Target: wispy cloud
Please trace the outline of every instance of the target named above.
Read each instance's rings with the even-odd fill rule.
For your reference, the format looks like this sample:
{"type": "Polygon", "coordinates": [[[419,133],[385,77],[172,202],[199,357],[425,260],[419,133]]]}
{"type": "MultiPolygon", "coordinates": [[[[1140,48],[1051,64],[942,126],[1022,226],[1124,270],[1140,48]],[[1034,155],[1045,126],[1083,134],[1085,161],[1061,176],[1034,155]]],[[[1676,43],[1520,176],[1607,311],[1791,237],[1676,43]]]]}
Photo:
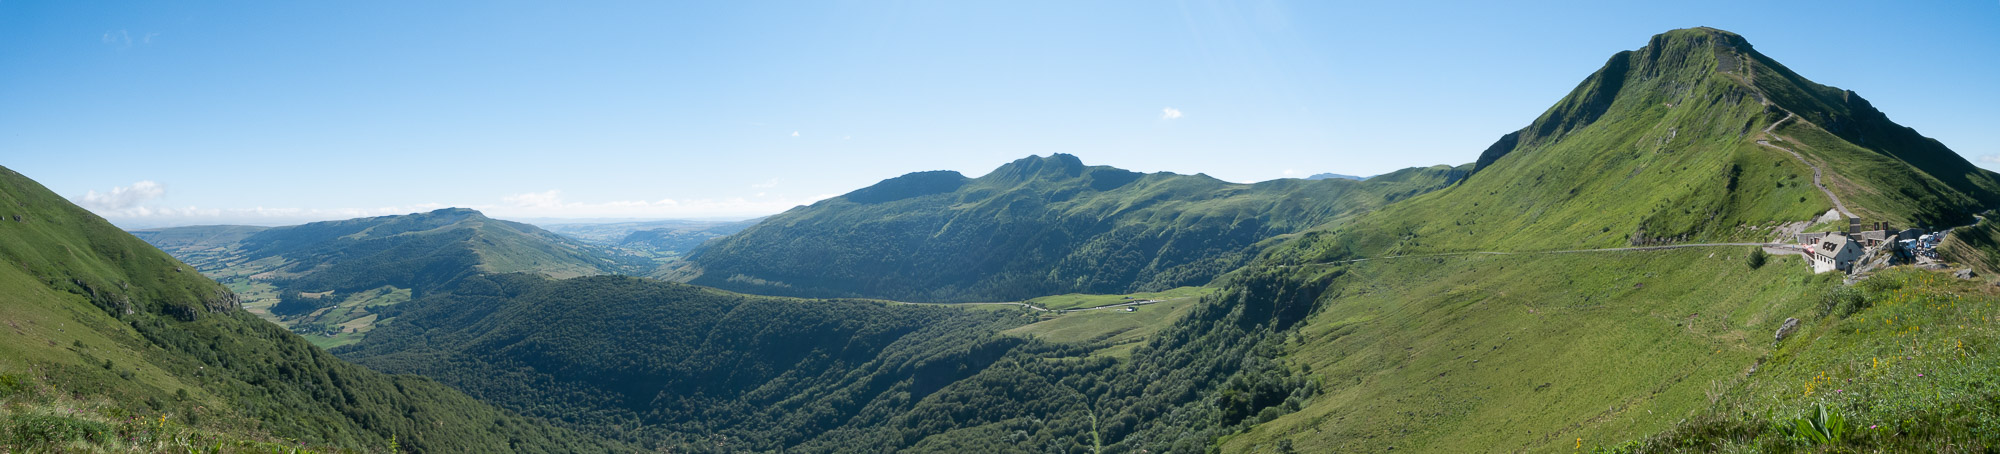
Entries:
{"type": "Polygon", "coordinates": [[[762,183],[753,184],[749,187],[756,189],[768,189],[778,187],[780,180],[777,178],[774,178],[762,183]]]}
{"type": "Polygon", "coordinates": [[[1990,154],[1979,156],[1976,160],[1981,163],[2000,165],[2000,154],[1990,154]]]}
{"type": "Polygon", "coordinates": [[[791,137],[799,137],[800,135],[801,134],[797,131],[795,131],[790,134],[791,137]]]}
{"type": "Polygon", "coordinates": [[[128,31],[124,30],[117,30],[115,31],[107,31],[102,34],[101,41],[104,44],[123,48],[130,47],[132,43],[132,39],[128,31]]]}
{"type": "Polygon", "coordinates": [[[1161,119],[1168,120],[1178,119],[1183,117],[1183,113],[1179,109],[1168,107],[1163,109],[1161,119]]]}
{"type": "Polygon", "coordinates": [[[132,48],[135,43],[149,46],[161,35],[158,33],[145,33],[135,40],[132,33],[127,30],[113,30],[104,32],[100,37],[101,43],[122,50],[132,48]]]}
{"type": "Polygon", "coordinates": [[[142,180],[128,186],[116,187],[107,192],[101,193],[93,190],[80,197],[73,199],[77,204],[98,212],[127,210],[132,209],[146,202],[164,197],[166,193],[165,186],[151,180],[142,180]]]}

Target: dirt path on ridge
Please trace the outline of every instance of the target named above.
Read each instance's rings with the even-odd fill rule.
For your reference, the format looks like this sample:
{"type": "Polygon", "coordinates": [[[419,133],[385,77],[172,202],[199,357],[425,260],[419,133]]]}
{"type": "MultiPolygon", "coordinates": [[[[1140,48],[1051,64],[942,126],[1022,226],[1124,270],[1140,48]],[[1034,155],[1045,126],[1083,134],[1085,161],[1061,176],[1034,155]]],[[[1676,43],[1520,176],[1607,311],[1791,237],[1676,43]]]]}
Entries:
{"type": "MultiPolygon", "coordinates": [[[[1785,147],[1773,144],[1769,140],[1759,139],[1754,142],[1759,145],[1785,151],[1789,153],[1813,170],[1813,184],[1833,202],[1837,211],[1847,218],[1853,219],[1857,217],[1844,206],[1843,202],[1822,183],[1823,173],[1821,169],[1809,161],[1796,151],[1785,147]]],[[[1768,126],[1763,132],[1773,140],[1780,142],[1785,142],[1783,137],[1775,134],[1773,130],[1783,123],[1796,117],[1796,115],[1788,111],[1786,117],[1768,126]]]]}

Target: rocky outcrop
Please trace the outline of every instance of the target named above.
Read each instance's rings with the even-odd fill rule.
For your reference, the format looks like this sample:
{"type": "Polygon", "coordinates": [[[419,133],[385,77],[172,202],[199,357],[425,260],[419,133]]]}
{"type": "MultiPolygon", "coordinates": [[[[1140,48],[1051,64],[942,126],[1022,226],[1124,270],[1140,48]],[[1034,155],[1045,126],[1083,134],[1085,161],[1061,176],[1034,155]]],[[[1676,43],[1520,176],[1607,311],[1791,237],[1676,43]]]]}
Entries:
{"type": "Polygon", "coordinates": [[[1776,332],[1774,342],[1780,342],[1785,338],[1796,330],[1799,324],[1799,320],[1795,318],[1787,318],[1776,332]]]}

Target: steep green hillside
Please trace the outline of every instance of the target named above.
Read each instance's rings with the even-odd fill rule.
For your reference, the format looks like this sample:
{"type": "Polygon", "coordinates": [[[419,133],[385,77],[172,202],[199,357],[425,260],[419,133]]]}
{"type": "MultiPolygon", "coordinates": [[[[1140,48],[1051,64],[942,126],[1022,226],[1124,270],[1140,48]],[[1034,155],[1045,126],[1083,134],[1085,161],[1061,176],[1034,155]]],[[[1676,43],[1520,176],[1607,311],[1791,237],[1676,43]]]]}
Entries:
{"type": "Polygon", "coordinates": [[[717,240],[689,258],[693,264],[676,277],[692,283],[751,293],[825,297],[874,297],[916,301],[1002,301],[1065,293],[1126,293],[1205,284],[1217,275],[1240,266],[1253,256],[1258,242],[1364,212],[1384,204],[1450,185],[1465,174],[1462,168],[1439,167],[1408,169],[1362,181],[1285,179],[1245,185],[1224,182],[1202,175],[1144,174],[1103,166],[1086,166],[1074,156],[1059,154],[1018,160],[977,179],[946,171],[913,173],[772,217],[740,233],[717,240]]]}
{"type": "Polygon", "coordinates": [[[479,273],[535,272],[561,278],[624,271],[627,264],[602,253],[598,249],[525,224],[491,219],[470,209],[445,209],[424,213],[323,222],[264,229],[217,226],[203,226],[148,230],[135,233],[247,297],[251,311],[287,326],[323,346],[345,345],[361,338],[379,322],[381,309],[479,273]]]}
{"type": "MultiPolygon", "coordinates": [[[[502,412],[424,378],[380,374],[339,360],[278,327],[242,312],[233,293],[183,264],[15,172],[0,167],[0,261],[0,395],[8,443],[25,451],[80,449],[70,442],[116,450],[120,442],[103,437],[133,428],[107,420],[168,418],[178,431],[192,426],[195,433],[221,433],[242,441],[293,439],[312,445],[381,451],[395,442],[408,449],[432,452],[549,452],[604,451],[618,447],[502,412]]],[[[164,423],[149,434],[166,430],[164,423]]]]}
{"type": "Polygon", "coordinates": [[[1967,323],[1988,318],[1995,300],[1990,289],[1948,283],[1944,274],[1892,268],[1849,288],[1837,274],[1812,275],[1795,255],[1754,263],[1748,246],[1699,246],[1711,242],[1781,240],[1782,225],[1797,228],[1836,205],[1814,182],[1814,165],[1841,207],[1865,221],[1928,225],[1962,223],[1997,200],[1993,176],[1877,113],[1851,93],[1812,84],[1754,51],[1741,37],[1711,28],[1663,33],[1639,50],[1620,53],[1539,119],[1487,150],[1464,181],[1279,245],[1242,273],[1294,276],[1297,291],[1322,295],[1279,356],[1319,383],[1319,396],[1296,411],[1221,440],[1224,450],[1294,449],[1300,451],[1570,451],[1582,448],[1661,450],[1793,450],[1832,446],[1899,452],[1992,448],[2000,428],[1990,417],[1995,394],[1987,383],[1994,333],[1967,323]],[[1821,403],[1850,419],[1856,430],[1823,443],[1802,432],[1775,429],[1821,403]],[[1788,317],[1805,321],[1786,341],[1772,341],[1788,317]],[[1915,374],[1946,372],[1954,378],[1915,386],[1915,374]],[[1683,249],[1582,250],[1664,244],[1683,249]]]}
{"type": "Polygon", "coordinates": [[[1788,223],[1805,222],[1836,207],[1815,182],[1815,166],[1824,174],[1824,184],[1862,223],[1885,222],[1900,226],[1943,226],[1970,223],[1970,214],[2000,203],[2000,181],[1937,143],[1895,124],[1851,92],[1811,83],[1758,52],[1739,36],[1713,29],[1687,29],[1659,35],[1640,50],[1621,52],[1525,129],[1508,134],[1479,156],[1474,175],[1458,185],[1391,206],[1341,232],[1317,232],[1307,247],[1291,247],[1290,262],[1416,253],[1489,250],[1547,250],[1708,241],[1773,241],[1788,223]]]}
{"type": "Polygon", "coordinates": [[[1968,266],[1988,281],[2000,275],[2000,223],[1988,218],[1982,218],[1979,222],[1971,226],[1951,230],[1937,249],[1941,258],[1968,266]]]}

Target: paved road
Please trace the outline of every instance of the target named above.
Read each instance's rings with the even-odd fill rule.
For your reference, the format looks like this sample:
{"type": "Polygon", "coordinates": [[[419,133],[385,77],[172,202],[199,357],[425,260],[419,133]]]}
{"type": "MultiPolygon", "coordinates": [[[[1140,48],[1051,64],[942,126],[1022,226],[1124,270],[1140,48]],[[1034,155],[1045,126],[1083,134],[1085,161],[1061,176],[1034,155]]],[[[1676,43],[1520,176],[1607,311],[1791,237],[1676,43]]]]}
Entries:
{"type": "MultiPolygon", "coordinates": [[[[1766,140],[1760,139],[1755,142],[1759,145],[1786,151],[1813,170],[1813,184],[1831,200],[1840,214],[1851,219],[1857,217],[1849,211],[1838,197],[1822,184],[1822,169],[1813,164],[1796,151],[1785,147],[1773,144],[1766,140]]],[[[1787,116],[1767,127],[1764,131],[1773,140],[1784,142],[1783,138],[1772,132],[1774,128],[1788,120],[1795,118],[1794,114],[1787,112],[1787,116]]]]}
{"type": "Polygon", "coordinates": [[[1784,243],[1699,243],[1633,247],[1586,249],[1544,251],[1528,251],[1512,252],[1486,251],[1428,254],[1389,256],[1316,263],[1314,264],[1347,263],[1388,259],[1462,256],[1471,255],[1509,255],[1554,254],[1637,251],[1648,251],[1706,247],[1733,247],[1752,246],[1788,250],[1798,250],[1798,246],[1784,243]]]}

